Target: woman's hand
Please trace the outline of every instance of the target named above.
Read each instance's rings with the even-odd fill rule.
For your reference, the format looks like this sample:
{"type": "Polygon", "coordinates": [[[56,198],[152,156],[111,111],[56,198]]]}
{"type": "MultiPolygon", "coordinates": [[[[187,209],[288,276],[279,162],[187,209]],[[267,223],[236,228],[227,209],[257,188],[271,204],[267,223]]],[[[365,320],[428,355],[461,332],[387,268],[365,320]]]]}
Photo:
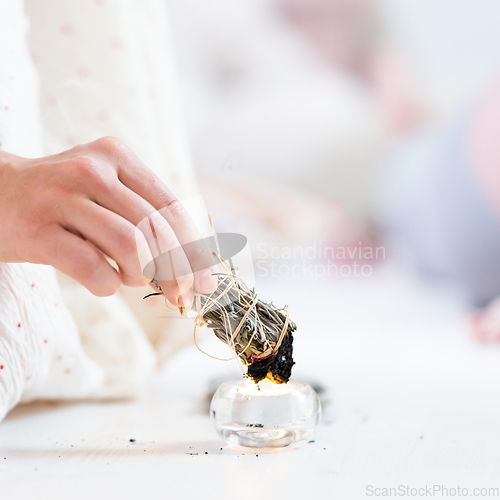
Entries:
{"type": "Polygon", "coordinates": [[[78,281],[96,295],[105,296],[115,293],[122,283],[129,286],[141,286],[149,282],[154,274],[158,279],[166,298],[174,305],[188,305],[191,301],[194,288],[203,293],[210,293],[218,285],[210,267],[213,261],[191,219],[180,203],[160,179],[143,164],[128,147],[116,138],[106,137],[85,145],[80,145],[60,154],[37,159],[28,159],[0,152],[0,262],[27,262],[51,265],[78,281]],[[153,260],[156,266],[148,266],[150,271],[146,278],[143,274],[144,267],[153,260]],[[106,259],[105,254],[117,263],[119,272],[106,259]],[[158,270],[158,261],[163,263],[166,268],[158,270]],[[171,254],[170,258],[156,259],[171,254]]]}

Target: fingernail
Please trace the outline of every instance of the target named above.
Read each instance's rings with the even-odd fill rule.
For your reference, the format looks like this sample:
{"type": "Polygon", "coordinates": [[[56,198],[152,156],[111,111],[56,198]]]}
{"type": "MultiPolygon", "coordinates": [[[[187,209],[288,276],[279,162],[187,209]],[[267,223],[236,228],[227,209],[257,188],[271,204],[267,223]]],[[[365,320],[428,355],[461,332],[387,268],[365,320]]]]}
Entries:
{"type": "Polygon", "coordinates": [[[191,306],[193,298],[193,290],[191,289],[187,291],[184,294],[180,295],[177,301],[178,302],[178,306],[188,308],[188,310],[191,306]]]}
{"type": "Polygon", "coordinates": [[[207,270],[201,277],[199,281],[199,285],[201,289],[200,292],[205,294],[212,293],[217,287],[218,282],[217,277],[213,275],[211,270],[207,270]]]}

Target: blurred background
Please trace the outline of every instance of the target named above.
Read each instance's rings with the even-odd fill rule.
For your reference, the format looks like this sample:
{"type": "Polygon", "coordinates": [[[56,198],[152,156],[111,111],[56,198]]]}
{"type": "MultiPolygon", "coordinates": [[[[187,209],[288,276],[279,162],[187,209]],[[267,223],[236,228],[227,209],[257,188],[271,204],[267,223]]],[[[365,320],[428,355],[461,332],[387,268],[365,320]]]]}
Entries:
{"type": "MultiPolygon", "coordinates": [[[[261,259],[262,276],[269,247],[277,246],[274,257],[290,258],[283,247],[327,246],[343,264],[341,248],[384,246],[384,259],[404,261],[427,277],[443,277],[458,288],[472,305],[485,305],[499,293],[496,260],[500,246],[495,201],[487,186],[496,181],[493,172],[482,176],[485,155],[495,163],[493,145],[474,146],[474,130],[495,130],[494,121],[477,116],[482,103],[495,94],[500,58],[500,33],[496,27],[500,6],[493,0],[279,0],[166,0],[170,16],[189,140],[200,187],[219,230],[239,231],[248,236],[255,257],[261,259]]],[[[310,252],[321,261],[319,249],[310,252]]]]}

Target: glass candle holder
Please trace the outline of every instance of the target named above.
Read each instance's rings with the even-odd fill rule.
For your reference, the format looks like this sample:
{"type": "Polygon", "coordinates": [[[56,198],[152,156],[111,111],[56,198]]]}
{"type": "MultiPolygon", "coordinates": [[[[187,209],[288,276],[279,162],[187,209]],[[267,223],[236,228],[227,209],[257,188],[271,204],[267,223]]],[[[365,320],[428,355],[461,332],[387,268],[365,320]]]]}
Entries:
{"type": "Polygon", "coordinates": [[[308,384],[291,382],[284,384],[275,384],[269,381],[263,381],[257,384],[249,380],[244,379],[239,381],[225,382],[218,389],[212,399],[210,411],[212,422],[220,437],[229,445],[254,449],[296,447],[308,441],[311,437],[321,417],[321,404],[314,390],[308,384]]]}

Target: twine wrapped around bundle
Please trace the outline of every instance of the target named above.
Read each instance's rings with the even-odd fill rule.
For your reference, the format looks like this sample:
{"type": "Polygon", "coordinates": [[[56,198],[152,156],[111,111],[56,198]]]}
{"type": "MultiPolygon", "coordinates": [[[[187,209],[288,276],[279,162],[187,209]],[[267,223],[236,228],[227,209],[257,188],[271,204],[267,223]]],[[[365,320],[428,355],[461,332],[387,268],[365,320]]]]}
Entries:
{"type": "MultiPolygon", "coordinates": [[[[246,371],[246,377],[257,383],[266,378],[276,383],[287,383],[290,379],[293,362],[293,333],[297,326],[290,320],[286,308],[277,308],[271,303],[264,302],[236,276],[229,272],[227,273],[218,273],[218,287],[212,294],[195,293],[192,309],[196,311],[194,335],[196,344],[196,328],[204,325],[213,330],[216,337],[228,345],[234,355],[226,360],[238,358],[246,371]]],[[[161,290],[159,283],[153,280],[158,289],[161,290]]]]}
{"type": "Polygon", "coordinates": [[[247,371],[247,377],[257,383],[266,378],[276,383],[287,383],[290,377],[293,364],[293,333],[297,326],[289,320],[288,312],[285,308],[280,309],[259,299],[253,290],[249,289],[241,279],[231,274],[218,274],[218,287],[211,295],[196,293],[193,307],[198,313],[195,322],[195,327],[205,325],[213,330],[215,334],[222,342],[226,343],[234,354],[232,359],[237,356],[247,371]]]}

